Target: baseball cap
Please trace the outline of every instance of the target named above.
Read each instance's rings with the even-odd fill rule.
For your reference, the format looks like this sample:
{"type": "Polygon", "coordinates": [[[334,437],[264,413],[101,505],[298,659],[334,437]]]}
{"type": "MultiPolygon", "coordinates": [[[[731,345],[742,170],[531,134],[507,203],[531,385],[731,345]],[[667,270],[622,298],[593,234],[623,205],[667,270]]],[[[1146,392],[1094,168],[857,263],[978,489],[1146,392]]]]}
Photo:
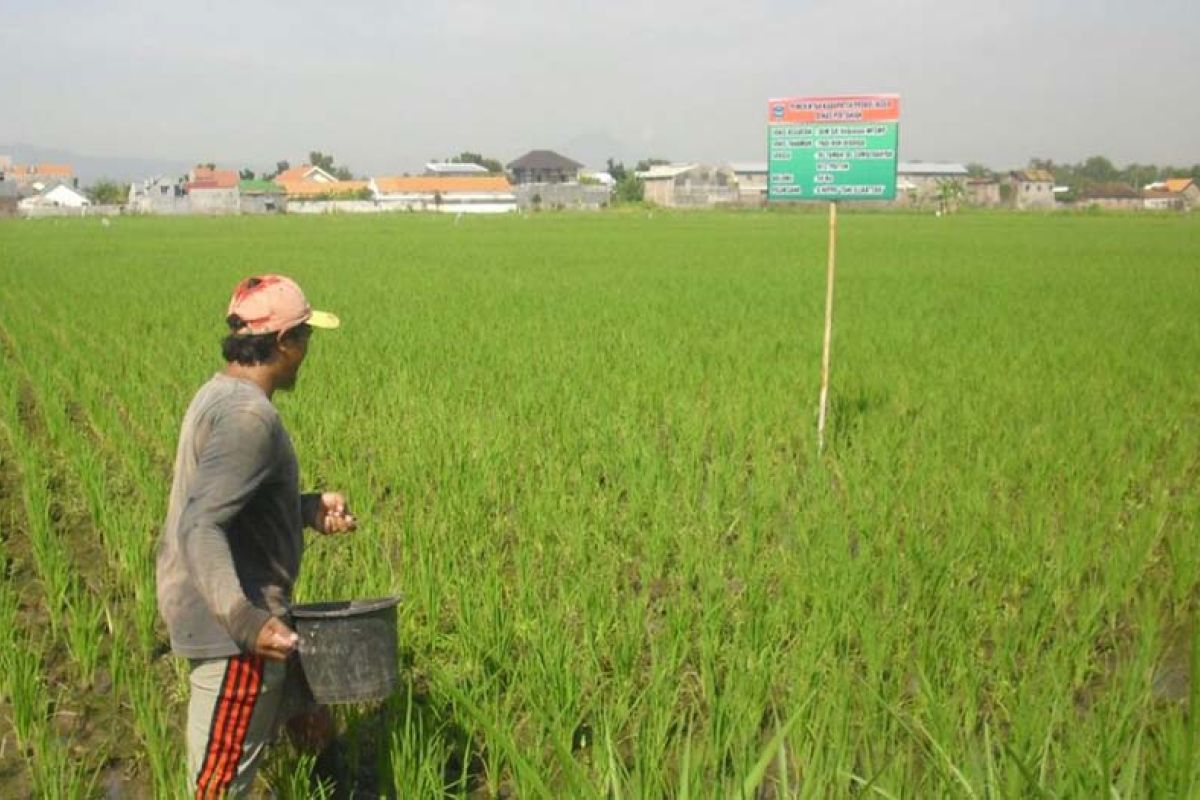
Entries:
{"type": "Polygon", "coordinates": [[[232,333],[253,335],[269,333],[279,333],[304,323],[316,328],[334,329],[340,326],[340,320],[332,313],[312,309],[297,283],[288,277],[275,274],[246,277],[236,287],[228,308],[227,315],[237,315],[243,324],[232,333]]]}

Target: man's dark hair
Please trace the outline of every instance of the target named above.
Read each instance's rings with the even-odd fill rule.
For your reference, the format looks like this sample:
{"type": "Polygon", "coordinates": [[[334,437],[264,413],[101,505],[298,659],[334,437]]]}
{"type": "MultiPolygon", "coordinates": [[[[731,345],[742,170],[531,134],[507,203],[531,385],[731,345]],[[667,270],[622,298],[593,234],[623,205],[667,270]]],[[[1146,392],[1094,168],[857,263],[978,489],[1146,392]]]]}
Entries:
{"type": "Polygon", "coordinates": [[[222,342],[222,352],[226,362],[249,366],[270,362],[274,357],[276,342],[280,340],[293,340],[309,333],[309,327],[306,322],[287,330],[281,337],[275,333],[253,334],[238,334],[232,333],[245,325],[244,321],[237,314],[231,314],[225,319],[231,331],[222,342]]]}

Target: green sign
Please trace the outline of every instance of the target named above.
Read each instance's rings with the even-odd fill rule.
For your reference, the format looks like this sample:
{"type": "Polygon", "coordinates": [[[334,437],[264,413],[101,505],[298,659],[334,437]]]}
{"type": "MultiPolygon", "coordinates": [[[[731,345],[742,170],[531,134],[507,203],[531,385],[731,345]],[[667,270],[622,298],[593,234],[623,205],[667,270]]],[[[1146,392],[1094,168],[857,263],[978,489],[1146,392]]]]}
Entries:
{"type": "Polygon", "coordinates": [[[768,199],[819,201],[850,200],[890,200],[895,198],[898,133],[898,103],[893,96],[860,96],[847,98],[795,98],[771,101],[768,118],[768,199]]]}
{"type": "Polygon", "coordinates": [[[889,200],[895,198],[898,122],[855,124],[774,125],[770,127],[768,174],[769,200],[889,200]]]}

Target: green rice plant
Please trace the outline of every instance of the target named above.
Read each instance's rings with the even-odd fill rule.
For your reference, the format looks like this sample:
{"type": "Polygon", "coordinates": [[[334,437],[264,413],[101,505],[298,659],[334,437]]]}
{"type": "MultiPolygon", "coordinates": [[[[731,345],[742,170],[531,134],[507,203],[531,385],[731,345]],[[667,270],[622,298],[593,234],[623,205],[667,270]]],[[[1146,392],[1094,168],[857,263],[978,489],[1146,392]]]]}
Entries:
{"type": "Polygon", "coordinates": [[[67,599],[64,610],[66,621],[64,637],[76,678],[83,687],[90,687],[93,683],[98,665],[102,656],[101,647],[102,626],[105,616],[105,607],[102,600],[89,592],[77,590],[67,599]]]}
{"type": "Polygon", "coordinates": [[[35,796],[49,800],[74,800],[95,795],[100,769],[74,757],[58,740],[56,734],[43,725],[30,747],[31,755],[28,761],[35,796]]]}
{"type": "Polygon", "coordinates": [[[168,714],[163,688],[151,679],[151,674],[147,671],[126,682],[126,690],[132,707],[127,710],[133,717],[147,762],[146,767],[152,782],[156,796],[168,796],[178,793],[185,784],[186,762],[182,755],[182,741],[173,734],[174,725],[168,714]]]}
{"type": "Polygon", "coordinates": [[[25,749],[32,745],[44,724],[48,708],[38,652],[29,648],[25,641],[9,641],[9,646],[0,651],[0,668],[4,676],[4,694],[11,711],[11,722],[18,748],[25,749]]]}
{"type": "MultiPolygon", "coordinates": [[[[824,275],[822,218],[809,214],[654,214],[451,220],[437,218],[128,220],[100,234],[87,225],[0,225],[0,420],[34,531],[20,557],[55,608],[75,603],[78,552],[59,512],[87,514],[107,563],[85,582],[112,615],[99,646],[145,753],[181,742],[180,675],[151,658],[162,645],[153,592],[154,545],[165,511],[179,420],[194,389],[219,367],[220,301],[246,266],[295,274],[316,304],[343,312],[344,329],[315,339],[295,393],[275,396],[310,486],[346,489],[364,527],[355,537],[310,540],[296,596],[303,601],[399,592],[405,687],[375,718],[344,716],[356,748],[387,752],[380,785],[401,795],[514,793],[523,796],[1189,796],[1196,783],[1187,691],[1162,689],[1195,616],[1198,418],[1193,364],[1200,353],[1200,289],[1193,261],[1200,230],[1195,218],[845,215],[840,246],[830,431],[823,459],[813,445],[824,275]],[[386,747],[372,748],[375,725],[389,731],[386,747]]],[[[62,619],[50,649],[87,647],[86,630],[62,619]]],[[[144,759],[156,787],[174,786],[167,752],[144,759]]]]}

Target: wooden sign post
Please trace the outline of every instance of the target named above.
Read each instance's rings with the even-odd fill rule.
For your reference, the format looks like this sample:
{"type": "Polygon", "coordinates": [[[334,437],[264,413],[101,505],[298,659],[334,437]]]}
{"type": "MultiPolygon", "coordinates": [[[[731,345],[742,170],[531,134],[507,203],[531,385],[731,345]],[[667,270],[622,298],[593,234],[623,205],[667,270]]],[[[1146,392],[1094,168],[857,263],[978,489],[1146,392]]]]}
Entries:
{"type": "Polygon", "coordinates": [[[893,94],[779,98],[768,101],[768,201],[829,201],[829,230],[824,333],[818,423],[818,451],[823,452],[828,409],[837,231],[837,200],[890,200],[895,198],[898,140],[899,98],[893,94]]]}
{"type": "Polygon", "coordinates": [[[827,415],[827,406],[830,371],[834,286],[836,262],[837,222],[837,204],[835,200],[829,204],[829,222],[824,333],[821,369],[821,382],[818,421],[818,451],[823,452],[825,427],[827,415]]]}

